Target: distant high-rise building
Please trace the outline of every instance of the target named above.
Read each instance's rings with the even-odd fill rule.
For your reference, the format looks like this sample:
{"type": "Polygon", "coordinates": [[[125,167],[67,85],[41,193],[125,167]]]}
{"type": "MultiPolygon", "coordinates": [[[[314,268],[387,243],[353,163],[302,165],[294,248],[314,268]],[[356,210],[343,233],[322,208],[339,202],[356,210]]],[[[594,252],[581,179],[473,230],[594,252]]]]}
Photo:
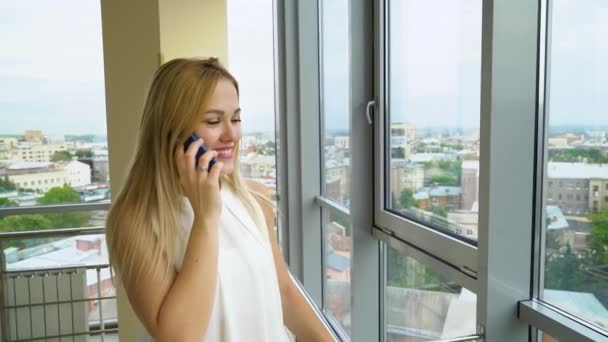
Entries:
{"type": "Polygon", "coordinates": [[[26,142],[38,143],[42,143],[44,136],[41,130],[26,130],[24,134],[24,138],[26,142]]]}
{"type": "Polygon", "coordinates": [[[461,209],[471,211],[475,202],[476,204],[479,199],[479,161],[475,160],[466,160],[462,162],[461,171],[462,200],[461,209]]]}
{"type": "Polygon", "coordinates": [[[560,162],[549,162],[547,169],[546,199],[547,205],[557,205],[566,216],[587,216],[590,210],[605,208],[608,204],[608,199],[601,197],[608,195],[605,183],[608,182],[608,165],[604,164],[572,163],[560,162]],[[597,192],[593,189],[597,186],[597,192]]]}
{"type": "Polygon", "coordinates": [[[59,151],[65,151],[66,149],[65,145],[53,145],[31,144],[21,144],[13,148],[9,153],[10,158],[15,159],[26,161],[37,162],[50,162],[54,154],[59,151]]]}
{"type": "Polygon", "coordinates": [[[391,123],[391,150],[403,150],[403,156],[399,156],[398,152],[394,151],[397,155],[397,157],[403,158],[407,158],[413,153],[416,136],[416,129],[415,125],[411,124],[401,123],[391,123]]]}

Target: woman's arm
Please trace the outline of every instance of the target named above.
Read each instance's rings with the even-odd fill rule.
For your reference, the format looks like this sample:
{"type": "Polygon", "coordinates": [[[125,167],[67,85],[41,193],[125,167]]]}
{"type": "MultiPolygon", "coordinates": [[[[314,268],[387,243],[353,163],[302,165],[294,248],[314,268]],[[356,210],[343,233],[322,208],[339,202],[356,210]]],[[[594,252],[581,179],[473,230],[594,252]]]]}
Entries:
{"type": "MultiPolygon", "coordinates": [[[[273,209],[269,204],[262,201],[258,201],[264,213],[268,229],[271,246],[280,288],[284,322],[291,332],[293,332],[302,342],[334,341],[331,335],[317,316],[312,308],[291,277],[286,263],[280,251],[276,234],[274,227],[275,223],[275,215],[273,209]]],[[[252,190],[264,195],[268,195],[268,189],[262,184],[255,182],[248,182],[249,185],[252,190]]]]}
{"type": "MultiPolygon", "coordinates": [[[[164,277],[160,269],[154,270],[139,282],[123,274],[123,283],[129,299],[135,312],[142,322],[151,336],[157,341],[201,341],[206,330],[212,309],[217,280],[218,222],[204,222],[200,221],[194,223],[188,243],[180,273],[172,272],[170,277],[164,277]]],[[[142,251],[140,260],[142,264],[150,261],[152,256],[150,252],[142,251]]]]}

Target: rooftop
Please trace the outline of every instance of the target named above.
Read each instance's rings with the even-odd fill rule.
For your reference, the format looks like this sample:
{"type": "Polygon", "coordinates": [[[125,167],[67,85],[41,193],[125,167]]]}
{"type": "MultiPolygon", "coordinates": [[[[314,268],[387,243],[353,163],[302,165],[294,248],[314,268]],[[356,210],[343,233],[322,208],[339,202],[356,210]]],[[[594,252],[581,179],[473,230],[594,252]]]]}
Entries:
{"type": "Polygon", "coordinates": [[[608,164],[573,163],[561,162],[549,162],[547,170],[548,176],[550,178],[557,179],[561,178],[580,179],[600,178],[604,179],[608,179],[608,164]]]}

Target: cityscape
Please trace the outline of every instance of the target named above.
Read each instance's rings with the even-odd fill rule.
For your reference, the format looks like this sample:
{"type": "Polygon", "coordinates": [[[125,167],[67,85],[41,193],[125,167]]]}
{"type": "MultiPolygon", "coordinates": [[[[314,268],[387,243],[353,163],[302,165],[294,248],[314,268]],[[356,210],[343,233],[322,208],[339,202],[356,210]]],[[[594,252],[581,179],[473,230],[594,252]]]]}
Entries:
{"type": "MultiPolygon", "coordinates": [[[[547,161],[544,186],[546,209],[546,297],[557,304],[584,299],[588,306],[575,305],[566,308],[601,326],[608,326],[607,259],[598,236],[604,231],[608,207],[608,130],[561,129],[551,133],[547,141],[547,161]],[[563,277],[564,268],[574,266],[575,277],[563,277]],[[593,312],[580,312],[587,307],[595,308],[593,312]]],[[[478,235],[479,157],[479,137],[476,131],[417,130],[413,124],[393,123],[391,127],[391,170],[388,184],[391,200],[389,209],[404,216],[418,220],[468,241],[476,241],[478,235]]],[[[52,137],[32,128],[21,135],[0,135],[0,206],[4,208],[45,204],[92,203],[108,201],[110,196],[107,140],[102,136],[89,135],[52,137]]],[[[440,307],[427,309],[435,313],[442,312],[442,319],[418,319],[414,322],[406,321],[413,318],[395,313],[389,317],[398,318],[389,325],[399,329],[408,326],[424,326],[430,336],[440,337],[444,326],[464,311],[474,315],[475,295],[466,289],[442,281],[440,277],[422,264],[388,249],[388,295],[397,298],[417,298],[421,301],[436,303],[440,307]],[[460,303],[460,310],[444,310],[451,301],[460,303]]],[[[38,239],[11,241],[3,246],[7,269],[107,263],[107,253],[103,234],[52,240],[38,239]]],[[[329,310],[348,328],[350,309],[350,264],[352,242],[349,222],[331,215],[324,215],[326,234],[326,269],[329,310]]],[[[241,142],[241,172],[246,178],[255,179],[276,192],[276,145],[274,132],[243,135],[241,142]]],[[[325,196],[348,205],[350,194],[349,171],[349,138],[347,132],[327,132],[324,142],[325,196]]],[[[105,211],[91,211],[60,214],[31,214],[0,218],[0,231],[13,231],[104,226],[105,211]]],[[[94,291],[100,283],[105,296],[115,292],[109,272],[87,274],[89,291],[94,291]]],[[[111,318],[116,306],[108,306],[105,311],[111,318]]],[[[90,308],[91,317],[99,308],[91,303],[90,308]]],[[[461,325],[461,329],[474,328],[472,319],[468,325],[461,325]]],[[[403,333],[397,333],[393,341],[408,341],[398,338],[403,333]]]]}

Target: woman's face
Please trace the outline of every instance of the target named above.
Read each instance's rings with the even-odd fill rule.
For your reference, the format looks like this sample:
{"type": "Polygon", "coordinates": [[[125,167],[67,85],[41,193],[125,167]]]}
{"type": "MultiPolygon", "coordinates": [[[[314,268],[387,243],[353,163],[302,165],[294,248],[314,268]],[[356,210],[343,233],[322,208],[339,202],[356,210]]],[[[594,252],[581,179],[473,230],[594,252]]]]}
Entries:
{"type": "Polygon", "coordinates": [[[194,133],[204,140],[204,145],[210,150],[215,150],[219,152],[217,159],[223,163],[222,175],[232,174],[234,166],[235,149],[240,140],[241,134],[239,99],[234,85],[228,79],[221,79],[217,84],[215,91],[211,97],[207,107],[203,109],[200,115],[200,121],[197,128],[194,133]]]}

